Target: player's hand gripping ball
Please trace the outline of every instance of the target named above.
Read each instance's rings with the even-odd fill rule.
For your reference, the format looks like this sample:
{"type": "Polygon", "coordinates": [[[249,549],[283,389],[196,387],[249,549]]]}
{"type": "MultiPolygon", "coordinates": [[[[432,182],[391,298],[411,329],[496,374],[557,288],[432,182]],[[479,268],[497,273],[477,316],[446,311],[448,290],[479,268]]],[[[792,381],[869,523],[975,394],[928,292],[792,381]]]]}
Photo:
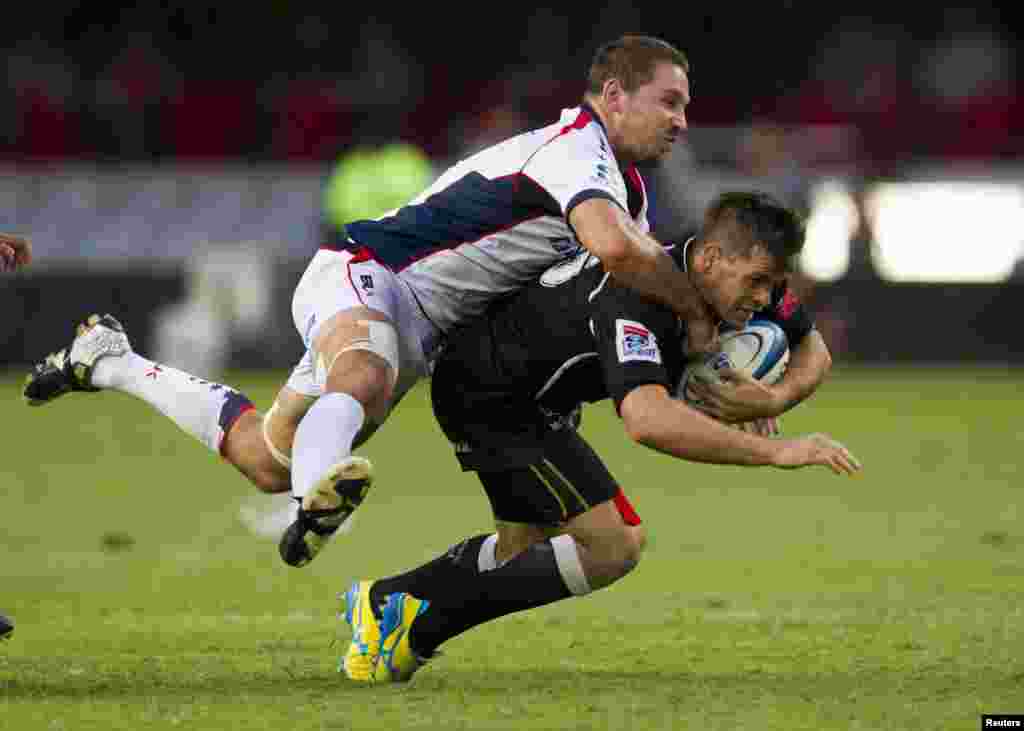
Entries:
{"type": "Polygon", "coordinates": [[[776,384],[784,375],[790,356],[787,337],[782,329],[772,321],[754,317],[743,329],[729,329],[721,335],[720,351],[688,363],[676,389],[675,396],[692,405],[698,405],[699,401],[692,391],[693,380],[697,379],[712,383],[723,383],[719,372],[727,368],[747,375],[768,385],[776,384]]]}

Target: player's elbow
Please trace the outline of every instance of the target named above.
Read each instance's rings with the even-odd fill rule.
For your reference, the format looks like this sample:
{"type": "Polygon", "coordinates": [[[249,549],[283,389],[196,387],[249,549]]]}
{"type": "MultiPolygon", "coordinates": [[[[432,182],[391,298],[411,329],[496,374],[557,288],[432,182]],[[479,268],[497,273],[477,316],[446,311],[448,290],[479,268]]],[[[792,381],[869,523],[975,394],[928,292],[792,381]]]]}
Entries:
{"type": "Polygon", "coordinates": [[[821,353],[821,376],[824,377],[830,372],[833,364],[833,360],[829,349],[823,342],[821,353]]]}
{"type": "Polygon", "coordinates": [[[626,237],[614,236],[608,236],[594,237],[587,249],[598,258],[606,271],[615,274],[631,270],[634,266],[636,254],[635,248],[626,237]]]}
{"type": "Polygon", "coordinates": [[[635,409],[627,409],[625,402],[620,412],[626,433],[630,440],[647,447],[652,439],[651,426],[649,420],[645,418],[643,414],[636,413],[635,409]]]}
{"type": "Polygon", "coordinates": [[[656,400],[660,394],[656,394],[651,391],[652,386],[643,386],[629,393],[623,400],[620,407],[620,413],[627,436],[633,441],[644,446],[652,447],[657,441],[657,432],[656,425],[658,421],[654,413],[656,405],[656,400]]]}
{"type": "Polygon", "coordinates": [[[797,346],[797,353],[805,349],[811,353],[810,359],[814,364],[820,376],[819,380],[827,375],[831,369],[833,361],[829,347],[820,333],[816,329],[812,329],[797,346]]]}

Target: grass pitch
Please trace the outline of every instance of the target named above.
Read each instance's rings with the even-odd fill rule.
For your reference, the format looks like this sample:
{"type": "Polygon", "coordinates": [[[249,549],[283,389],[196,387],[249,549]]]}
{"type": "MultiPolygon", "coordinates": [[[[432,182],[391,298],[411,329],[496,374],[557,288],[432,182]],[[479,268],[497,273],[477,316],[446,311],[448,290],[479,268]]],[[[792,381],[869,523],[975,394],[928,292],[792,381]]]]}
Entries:
{"type": "MultiPolygon", "coordinates": [[[[289,569],[277,559],[275,542],[251,535],[238,516],[256,494],[239,475],[146,406],[120,394],[74,395],[35,411],[20,404],[15,373],[0,381],[4,460],[0,472],[0,611],[17,620],[16,632],[0,649],[0,729],[615,729],[977,729],[981,713],[1024,713],[1024,532],[1020,498],[1024,435],[1019,419],[1024,373],[993,369],[860,370],[838,369],[817,397],[782,420],[786,433],[825,430],[847,443],[866,465],[861,478],[837,478],[822,470],[791,472],[690,465],[627,443],[607,403],[587,410],[583,429],[636,504],[651,537],[639,570],[608,590],[488,624],[448,643],[445,654],[405,686],[363,687],[350,684],[334,670],[348,636],[336,639],[335,596],[353,579],[397,572],[432,557],[460,538],[490,528],[487,502],[471,475],[462,474],[431,416],[424,388],[415,391],[362,453],[374,459],[379,478],[352,531],[306,569],[289,569]]],[[[282,374],[244,375],[233,381],[266,407],[282,374]]]]}

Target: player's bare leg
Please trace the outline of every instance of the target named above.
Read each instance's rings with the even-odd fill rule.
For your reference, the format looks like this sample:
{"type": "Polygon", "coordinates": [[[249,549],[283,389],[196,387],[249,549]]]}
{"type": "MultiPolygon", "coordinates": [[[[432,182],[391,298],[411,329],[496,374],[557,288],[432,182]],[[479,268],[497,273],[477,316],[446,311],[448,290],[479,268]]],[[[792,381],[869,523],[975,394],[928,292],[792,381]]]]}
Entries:
{"type": "Polygon", "coordinates": [[[532,524],[495,521],[497,539],[493,548],[495,565],[500,566],[526,550],[534,544],[547,539],[562,532],[561,529],[544,527],[532,524]]]}
{"type": "Polygon", "coordinates": [[[336,314],[322,326],[313,343],[317,369],[323,381],[323,394],[302,418],[295,432],[292,453],[292,494],[303,501],[298,517],[281,538],[280,551],[283,561],[294,566],[303,566],[314,558],[363,500],[372,482],[372,466],[368,460],[350,454],[360,435],[371,431],[384,421],[391,407],[398,366],[398,338],[394,327],[385,315],[370,308],[356,307],[336,314]]]}
{"type": "Polygon", "coordinates": [[[646,542],[645,532],[641,526],[630,526],[625,523],[618,509],[611,500],[597,506],[570,521],[565,528],[565,533],[573,538],[576,544],[576,550],[585,579],[591,590],[603,588],[620,579],[635,568],[638,563],[646,542]]]}
{"type": "Polygon", "coordinates": [[[280,391],[271,409],[265,415],[253,410],[242,414],[224,440],[221,450],[222,456],[262,491],[268,493],[288,492],[291,488],[291,454],[294,435],[302,418],[312,405],[315,399],[297,392],[285,386],[280,391]]]}

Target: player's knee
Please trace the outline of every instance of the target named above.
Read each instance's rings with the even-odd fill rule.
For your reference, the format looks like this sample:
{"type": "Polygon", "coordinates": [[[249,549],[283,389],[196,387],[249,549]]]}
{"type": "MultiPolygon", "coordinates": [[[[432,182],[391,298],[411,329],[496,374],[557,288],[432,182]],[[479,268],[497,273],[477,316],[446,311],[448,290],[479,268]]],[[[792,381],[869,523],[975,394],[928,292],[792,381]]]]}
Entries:
{"type": "Polygon", "coordinates": [[[617,555],[616,570],[617,578],[621,578],[636,568],[641,558],[646,539],[642,530],[634,526],[624,526],[620,539],[617,555]]]}
{"type": "Polygon", "coordinates": [[[398,376],[400,361],[397,331],[391,323],[373,320],[360,320],[356,331],[346,330],[341,336],[327,340],[318,352],[316,367],[322,379],[326,391],[347,393],[360,402],[374,421],[381,422],[386,416],[390,406],[398,376]]]}
{"type": "Polygon", "coordinates": [[[622,578],[634,569],[639,562],[643,548],[642,532],[638,534],[634,528],[623,524],[621,528],[590,547],[593,563],[595,584],[605,586],[622,578]]]}
{"type": "Polygon", "coordinates": [[[646,547],[647,541],[646,532],[641,524],[634,526],[627,526],[628,540],[630,544],[631,558],[635,564],[639,562],[646,547]]]}
{"type": "Polygon", "coordinates": [[[384,360],[372,352],[358,349],[340,353],[325,381],[325,391],[348,393],[369,409],[376,403],[382,401],[389,401],[393,392],[393,368],[384,360]]]}

